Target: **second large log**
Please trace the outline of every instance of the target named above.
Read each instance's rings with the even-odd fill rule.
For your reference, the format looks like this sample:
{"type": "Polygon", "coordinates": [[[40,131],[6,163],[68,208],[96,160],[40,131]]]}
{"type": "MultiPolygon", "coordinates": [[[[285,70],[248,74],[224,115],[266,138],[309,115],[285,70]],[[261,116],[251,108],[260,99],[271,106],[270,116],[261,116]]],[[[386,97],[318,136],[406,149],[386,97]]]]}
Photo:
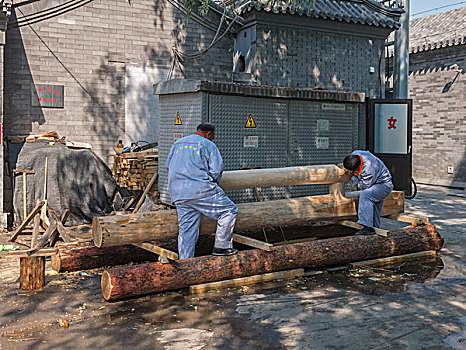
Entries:
{"type": "Polygon", "coordinates": [[[439,251],[443,245],[443,240],[435,228],[428,224],[392,231],[389,238],[378,236],[356,236],[326,239],[275,247],[273,251],[250,250],[240,251],[236,256],[222,257],[210,256],[181,260],[168,264],[150,263],[133,266],[125,266],[103,271],[101,283],[103,296],[107,300],[112,300],[187,287],[190,285],[217,281],[271,272],[293,269],[300,267],[315,268],[326,266],[340,265],[352,262],[431,250],[439,251]]]}
{"type": "MultiPolygon", "coordinates": [[[[357,216],[357,206],[358,198],[356,193],[348,198],[330,195],[313,196],[264,202],[238,204],[238,216],[235,227],[235,232],[247,230],[254,230],[262,227],[300,225],[314,221],[321,221],[352,217],[357,216]]],[[[177,237],[178,227],[176,210],[165,210],[161,211],[117,216],[97,217],[93,218],[93,237],[95,245],[99,247],[146,242],[152,240],[163,240],[177,237]]],[[[385,200],[382,215],[398,214],[404,211],[404,192],[393,191],[385,200]]],[[[211,234],[216,232],[216,221],[203,217],[200,229],[200,234],[211,234]]]]}

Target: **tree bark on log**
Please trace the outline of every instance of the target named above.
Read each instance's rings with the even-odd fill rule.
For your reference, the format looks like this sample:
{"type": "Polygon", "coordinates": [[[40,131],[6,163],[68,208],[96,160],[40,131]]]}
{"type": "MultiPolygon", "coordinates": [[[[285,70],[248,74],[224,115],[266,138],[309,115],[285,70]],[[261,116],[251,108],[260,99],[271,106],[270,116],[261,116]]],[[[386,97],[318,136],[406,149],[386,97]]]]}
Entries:
{"type": "Polygon", "coordinates": [[[45,259],[44,255],[39,257],[20,257],[20,288],[26,290],[35,290],[43,288],[45,284],[45,259]]]}
{"type": "Polygon", "coordinates": [[[220,186],[224,189],[236,189],[262,187],[282,186],[337,183],[347,181],[344,170],[334,165],[328,165],[300,166],[292,167],[278,168],[225,171],[220,182],[220,186]]]}
{"type": "MultiPolygon", "coordinates": [[[[158,255],[132,245],[127,245],[104,247],[99,248],[94,246],[93,241],[85,241],[66,245],[57,246],[59,252],[51,258],[52,269],[58,272],[69,272],[92,269],[108,266],[122,265],[130,263],[140,263],[148,261],[157,261],[158,255]]],[[[200,236],[196,245],[196,256],[200,255],[211,254],[214,245],[215,235],[206,235],[200,236]]],[[[177,238],[164,241],[151,241],[151,243],[166,249],[176,252],[178,251],[177,238]]]]}
{"type": "Polygon", "coordinates": [[[338,238],[333,238],[275,247],[273,251],[250,250],[240,251],[236,255],[227,257],[207,256],[176,261],[171,264],[150,263],[141,265],[120,267],[103,271],[101,282],[103,297],[107,300],[113,300],[169,290],[184,288],[190,285],[217,281],[265,273],[293,269],[301,267],[312,268],[340,265],[352,262],[431,250],[439,251],[443,245],[443,240],[435,228],[430,224],[426,224],[392,231],[389,238],[378,236],[354,236],[338,238]]]}
{"type": "MultiPolygon", "coordinates": [[[[320,221],[357,217],[358,193],[351,193],[348,198],[331,195],[313,196],[264,202],[238,204],[238,216],[235,227],[235,232],[257,229],[263,227],[301,225],[314,221],[320,221]]],[[[178,229],[177,214],[176,210],[164,210],[160,211],[136,214],[95,217],[93,221],[93,239],[96,246],[101,247],[145,242],[153,240],[164,240],[177,237],[178,229]]],[[[404,192],[393,191],[385,200],[382,215],[398,214],[404,211],[404,192]]],[[[216,230],[217,221],[203,217],[201,223],[200,234],[213,234],[216,230]]]]}

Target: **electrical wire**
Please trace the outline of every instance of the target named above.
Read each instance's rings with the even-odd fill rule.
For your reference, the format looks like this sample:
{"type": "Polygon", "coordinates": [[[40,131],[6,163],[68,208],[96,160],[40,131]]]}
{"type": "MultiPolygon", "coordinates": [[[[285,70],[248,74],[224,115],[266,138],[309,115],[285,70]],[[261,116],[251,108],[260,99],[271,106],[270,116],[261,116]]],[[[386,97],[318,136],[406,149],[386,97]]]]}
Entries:
{"type": "Polygon", "coordinates": [[[14,22],[8,22],[8,29],[17,28],[33,24],[49,19],[53,18],[68,12],[72,11],[89,3],[95,0],[73,0],[65,3],[59,6],[54,7],[28,15],[24,15],[18,6],[18,8],[23,16],[19,18],[14,22]]]}
{"type": "Polygon", "coordinates": [[[171,79],[176,63],[181,67],[182,58],[189,59],[195,59],[203,56],[214,46],[228,33],[235,22],[239,22],[238,20],[239,16],[233,11],[234,16],[236,17],[230,18],[231,20],[225,31],[219,36],[220,31],[224,21],[227,16],[227,6],[223,0],[222,1],[224,10],[219,24],[215,34],[210,44],[203,50],[195,54],[186,54],[179,50],[174,46],[172,48],[173,56],[173,60],[169,71],[167,76],[167,80],[171,79]]]}
{"type": "MultiPolygon", "coordinates": [[[[34,29],[32,25],[28,24],[30,28],[47,49],[54,57],[65,70],[75,81],[81,88],[84,92],[86,92],[94,103],[106,114],[110,116],[112,116],[110,114],[106,113],[105,108],[100,105],[99,101],[95,99],[95,98],[81,83],[75,76],[65,65],[60,59],[47,44],[42,38],[34,29]]],[[[124,128],[120,126],[117,126],[119,129],[124,131],[124,128]]],[[[24,14],[19,7],[18,9],[24,17],[24,14]]]]}
{"type": "Polygon", "coordinates": [[[423,11],[416,13],[410,16],[410,17],[414,17],[418,15],[426,13],[437,10],[441,9],[458,5],[465,3],[466,3],[466,1],[460,1],[462,2],[453,3],[455,4],[446,5],[438,7],[423,11]]]}

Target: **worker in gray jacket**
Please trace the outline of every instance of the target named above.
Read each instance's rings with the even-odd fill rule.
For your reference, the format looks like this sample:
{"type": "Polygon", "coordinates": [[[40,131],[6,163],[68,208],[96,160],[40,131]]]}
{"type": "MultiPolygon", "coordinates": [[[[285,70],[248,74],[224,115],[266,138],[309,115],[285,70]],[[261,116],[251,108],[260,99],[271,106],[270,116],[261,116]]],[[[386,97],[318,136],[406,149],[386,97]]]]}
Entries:
{"type": "Polygon", "coordinates": [[[359,198],[358,215],[358,223],[365,227],[355,234],[359,235],[370,235],[375,234],[373,227],[380,228],[380,222],[384,198],[393,190],[392,178],[390,172],[381,160],[368,151],[361,151],[357,150],[350,155],[346,156],[343,162],[345,172],[352,175],[353,182],[362,190],[359,198]]]}
{"type": "Polygon", "coordinates": [[[198,126],[196,133],[182,138],[175,142],[168,156],[166,163],[168,170],[169,190],[172,202],[176,205],[178,216],[179,233],[178,238],[179,259],[185,259],[194,257],[195,245],[199,235],[199,228],[202,214],[217,221],[217,227],[213,255],[231,255],[236,254],[237,250],[233,248],[233,230],[237,215],[237,207],[225,194],[219,186],[223,170],[223,160],[217,147],[212,141],[215,136],[215,129],[213,125],[208,123],[203,123],[198,126]]]}

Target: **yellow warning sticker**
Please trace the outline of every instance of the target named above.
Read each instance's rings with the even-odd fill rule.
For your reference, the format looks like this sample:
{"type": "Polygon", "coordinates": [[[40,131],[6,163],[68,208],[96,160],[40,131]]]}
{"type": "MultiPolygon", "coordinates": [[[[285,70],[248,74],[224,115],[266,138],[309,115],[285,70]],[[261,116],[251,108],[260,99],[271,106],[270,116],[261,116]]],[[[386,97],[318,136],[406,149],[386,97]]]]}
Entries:
{"type": "Polygon", "coordinates": [[[245,125],[245,128],[256,128],[256,124],[251,114],[250,114],[247,121],[245,125]]]}
{"type": "Polygon", "coordinates": [[[182,121],[179,113],[178,111],[176,117],[175,121],[175,125],[182,125],[182,121]]]}

